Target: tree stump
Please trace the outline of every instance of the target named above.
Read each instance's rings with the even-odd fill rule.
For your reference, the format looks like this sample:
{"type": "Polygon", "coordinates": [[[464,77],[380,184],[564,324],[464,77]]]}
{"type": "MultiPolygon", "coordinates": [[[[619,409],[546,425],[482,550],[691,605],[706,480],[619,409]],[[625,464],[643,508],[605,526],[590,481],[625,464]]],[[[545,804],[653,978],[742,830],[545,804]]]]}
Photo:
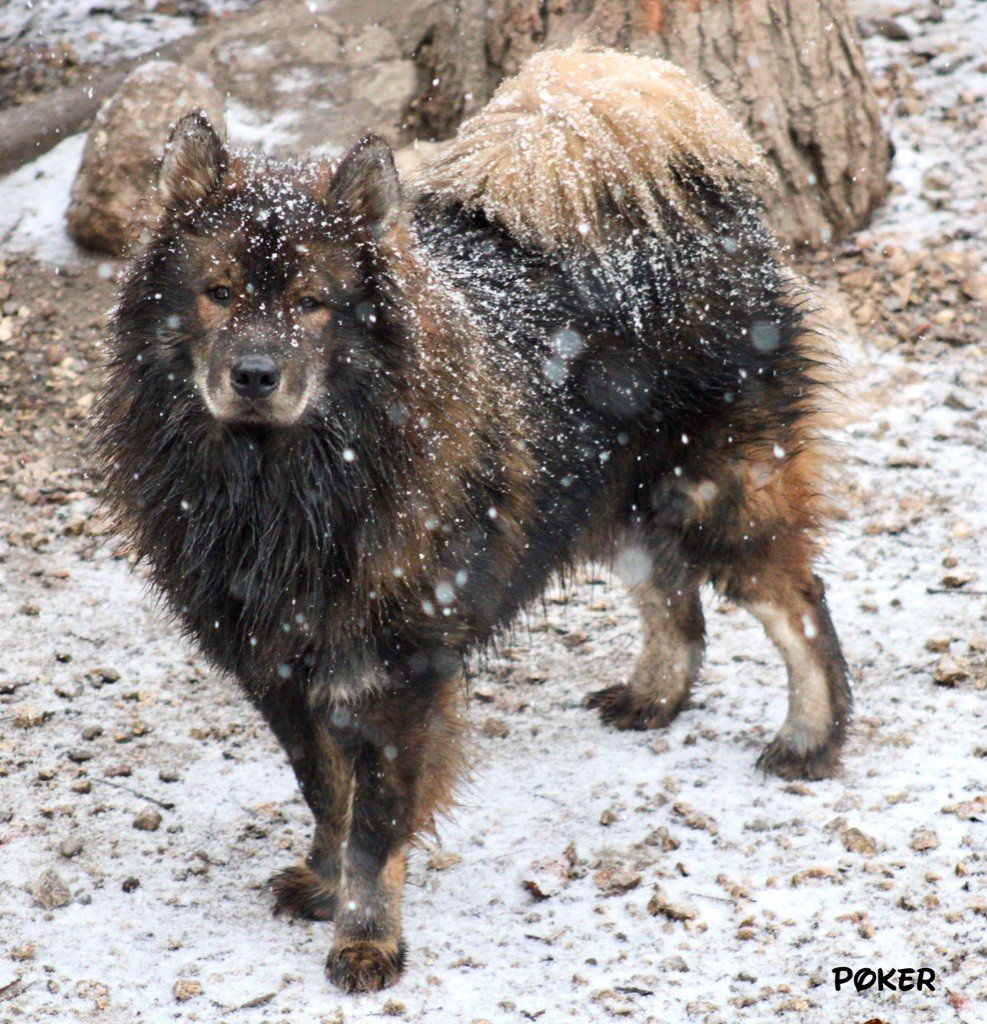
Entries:
{"type": "Polygon", "coordinates": [[[440,139],[452,135],[461,120],[484,104],[502,79],[513,74],[534,51],[581,41],[666,58],[704,82],[749,130],[778,172],[780,195],[769,204],[769,217],[779,238],[799,247],[823,245],[866,223],[886,193],[891,149],[866,68],[856,31],[844,0],[439,0],[432,25],[417,52],[424,87],[410,109],[411,126],[418,134],[440,139]]]}

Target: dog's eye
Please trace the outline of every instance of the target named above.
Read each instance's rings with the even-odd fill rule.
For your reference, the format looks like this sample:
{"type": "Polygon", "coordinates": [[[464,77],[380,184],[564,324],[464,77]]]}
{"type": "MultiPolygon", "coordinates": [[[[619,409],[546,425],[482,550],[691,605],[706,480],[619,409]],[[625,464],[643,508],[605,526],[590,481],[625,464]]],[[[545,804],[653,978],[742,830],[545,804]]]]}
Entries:
{"type": "Polygon", "coordinates": [[[229,302],[232,297],[232,293],[230,288],[224,285],[219,285],[206,290],[206,295],[214,301],[221,304],[225,304],[229,302]]]}
{"type": "Polygon", "coordinates": [[[298,309],[304,312],[311,312],[323,305],[321,301],[315,297],[310,295],[305,295],[298,300],[297,305],[298,309]]]}

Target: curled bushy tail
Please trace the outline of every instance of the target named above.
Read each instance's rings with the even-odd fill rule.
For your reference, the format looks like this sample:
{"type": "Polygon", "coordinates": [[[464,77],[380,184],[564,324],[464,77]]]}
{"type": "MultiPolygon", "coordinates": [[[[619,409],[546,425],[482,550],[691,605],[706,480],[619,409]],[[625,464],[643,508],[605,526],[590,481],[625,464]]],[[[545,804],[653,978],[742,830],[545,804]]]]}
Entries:
{"type": "Polygon", "coordinates": [[[664,61],[614,52],[572,49],[539,53],[530,60],[519,75],[501,85],[488,105],[463,125],[457,136],[419,176],[418,188],[439,200],[482,211],[490,220],[500,222],[517,240],[551,249],[582,236],[589,244],[604,240],[621,220],[662,231],[669,212],[688,219],[691,215],[689,183],[699,178],[722,193],[738,188],[758,192],[770,179],[770,172],[757,147],[724,107],[682,70],[664,61]]]}

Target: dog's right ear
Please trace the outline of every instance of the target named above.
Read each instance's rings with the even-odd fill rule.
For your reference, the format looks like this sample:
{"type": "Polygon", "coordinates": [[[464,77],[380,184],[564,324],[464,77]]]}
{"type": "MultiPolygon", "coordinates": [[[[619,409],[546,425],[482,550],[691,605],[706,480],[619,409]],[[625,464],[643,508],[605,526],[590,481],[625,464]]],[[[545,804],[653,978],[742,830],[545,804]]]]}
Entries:
{"type": "Polygon", "coordinates": [[[219,187],[226,172],[227,156],[222,141],[203,111],[196,110],[184,115],[176,124],[164,149],[158,176],[158,189],[160,200],[166,209],[173,212],[188,209],[219,187]]]}

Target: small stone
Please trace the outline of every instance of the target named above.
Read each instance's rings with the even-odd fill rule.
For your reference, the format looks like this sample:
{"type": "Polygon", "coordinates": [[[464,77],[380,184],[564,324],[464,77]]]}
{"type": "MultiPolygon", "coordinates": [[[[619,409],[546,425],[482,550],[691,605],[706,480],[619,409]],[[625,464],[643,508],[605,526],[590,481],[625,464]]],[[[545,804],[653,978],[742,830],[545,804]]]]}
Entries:
{"type": "Polygon", "coordinates": [[[952,641],[952,637],[947,635],[939,635],[928,638],[925,642],[925,649],[932,653],[947,653],[952,641]]]}
{"type": "Polygon", "coordinates": [[[71,894],[67,885],[55,870],[48,868],[39,878],[32,888],[32,893],[39,904],[46,910],[52,910],[67,905],[71,899],[71,894]]]}
{"type": "Polygon", "coordinates": [[[503,720],[489,716],[484,722],[482,726],[482,731],[485,736],[492,738],[506,738],[509,734],[509,729],[507,725],[503,720]]]}
{"type": "Polygon", "coordinates": [[[671,852],[679,849],[681,844],[679,840],[671,834],[665,826],[660,826],[648,834],[644,841],[645,845],[658,847],[664,852],[671,852]]]}
{"type": "Polygon", "coordinates": [[[201,983],[197,980],[191,979],[179,978],[175,983],[173,987],[173,995],[176,1001],[180,1002],[184,1002],[202,994],[203,990],[201,983]]]}
{"type": "Polygon", "coordinates": [[[673,955],[663,959],[659,962],[659,966],[663,971],[685,972],[691,970],[685,960],[680,955],[673,955]]]}
{"type": "Polygon", "coordinates": [[[855,827],[844,829],[841,836],[844,846],[848,851],[862,854],[868,856],[874,856],[877,852],[877,845],[874,839],[855,827]]]}
{"type": "Polygon", "coordinates": [[[126,893],[131,893],[141,886],[140,880],[133,876],[129,876],[121,884],[122,891],[126,893]]]}
{"type": "Polygon", "coordinates": [[[41,725],[44,721],[44,715],[40,710],[33,706],[29,705],[25,705],[20,707],[14,715],[13,720],[13,724],[16,728],[25,729],[35,728],[41,725]]]}
{"type": "Polygon", "coordinates": [[[975,272],[962,280],[961,287],[966,296],[975,301],[987,304],[987,272],[975,272]]]}
{"type": "Polygon", "coordinates": [[[919,827],[912,831],[910,844],[910,848],[916,852],[920,852],[939,848],[940,842],[938,835],[933,829],[926,827],[919,827]]]}
{"type": "Polygon", "coordinates": [[[628,892],[640,885],[641,877],[640,872],[620,867],[604,867],[597,871],[593,877],[594,882],[599,890],[606,895],[618,895],[628,892]]]}
{"type": "Polygon", "coordinates": [[[908,41],[912,38],[910,32],[898,21],[892,18],[879,18],[871,20],[871,26],[874,32],[888,40],[901,42],[908,41]]]}
{"type": "Polygon", "coordinates": [[[387,1000],[384,1004],[381,1011],[385,1016],[398,1017],[402,1017],[406,1015],[407,1010],[406,1005],[398,1000],[392,998],[387,1000]]]}
{"type": "Polygon", "coordinates": [[[711,816],[697,810],[687,803],[678,802],[672,805],[672,811],[683,820],[687,827],[708,832],[712,836],[716,836],[718,832],[718,826],[716,822],[711,816]]]}
{"type": "Polygon", "coordinates": [[[698,911],[688,905],[672,903],[661,886],[656,886],[647,906],[647,912],[653,916],[662,915],[671,920],[686,922],[698,918],[698,911]]]}
{"type": "Polygon", "coordinates": [[[147,808],[141,812],[134,818],[133,827],[138,830],[149,832],[156,832],[162,823],[162,816],[155,808],[147,808]]]}
{"type": "Polygon", "coordinates": [[[71,762],[79,764],[89,761],[92,757],[92,753],[87,748],[73,748],[68,751],[66,755],[71,762]]]}
{"type": "Polygon", "coordinates": [[[178,772],[172,769],[161,769],[158,776],[160,781],[166,783],[175,783],[180,780],[180,776],[178,772]]]}
{"type": "Polygon", "coordinates": [[[461,863],[462,859],[461,855],[454,852],[442,850],[437,850],[430,855],[427,861],[427,865],[428,869],[438,871],[444,871],[461,863]]]}
{"type": "Polygon", "coordinates": [[[950,589],[958,589],[964,586],[972,580],[972,574],[959,569],[954,569],[942,575],[941,580],[942,586],[950,589]]]}
{"type": "Polygon", "coordinates": [[[44,356],[46,363],[50,366],[55,366],[61,363],[66,357],[66,350],[63,344],[51,344],[46,347],[44,351],[44,356]]]}
{"type": "Polygon", "coordinates": [[[59,849],[60,856],[70,859],[81,853],[83,849],[83,842],[81,838],[77,836],[71,836],[61,842],[59,849]]]}
{"type": "Polygon", "coordinates": [[[967,662],[961,658],[955,658],[949,655],[945,655],[937,661],[933,676],[934,681],[937,685],[952,687],[970,678],[970,672],[967,662]]]}

